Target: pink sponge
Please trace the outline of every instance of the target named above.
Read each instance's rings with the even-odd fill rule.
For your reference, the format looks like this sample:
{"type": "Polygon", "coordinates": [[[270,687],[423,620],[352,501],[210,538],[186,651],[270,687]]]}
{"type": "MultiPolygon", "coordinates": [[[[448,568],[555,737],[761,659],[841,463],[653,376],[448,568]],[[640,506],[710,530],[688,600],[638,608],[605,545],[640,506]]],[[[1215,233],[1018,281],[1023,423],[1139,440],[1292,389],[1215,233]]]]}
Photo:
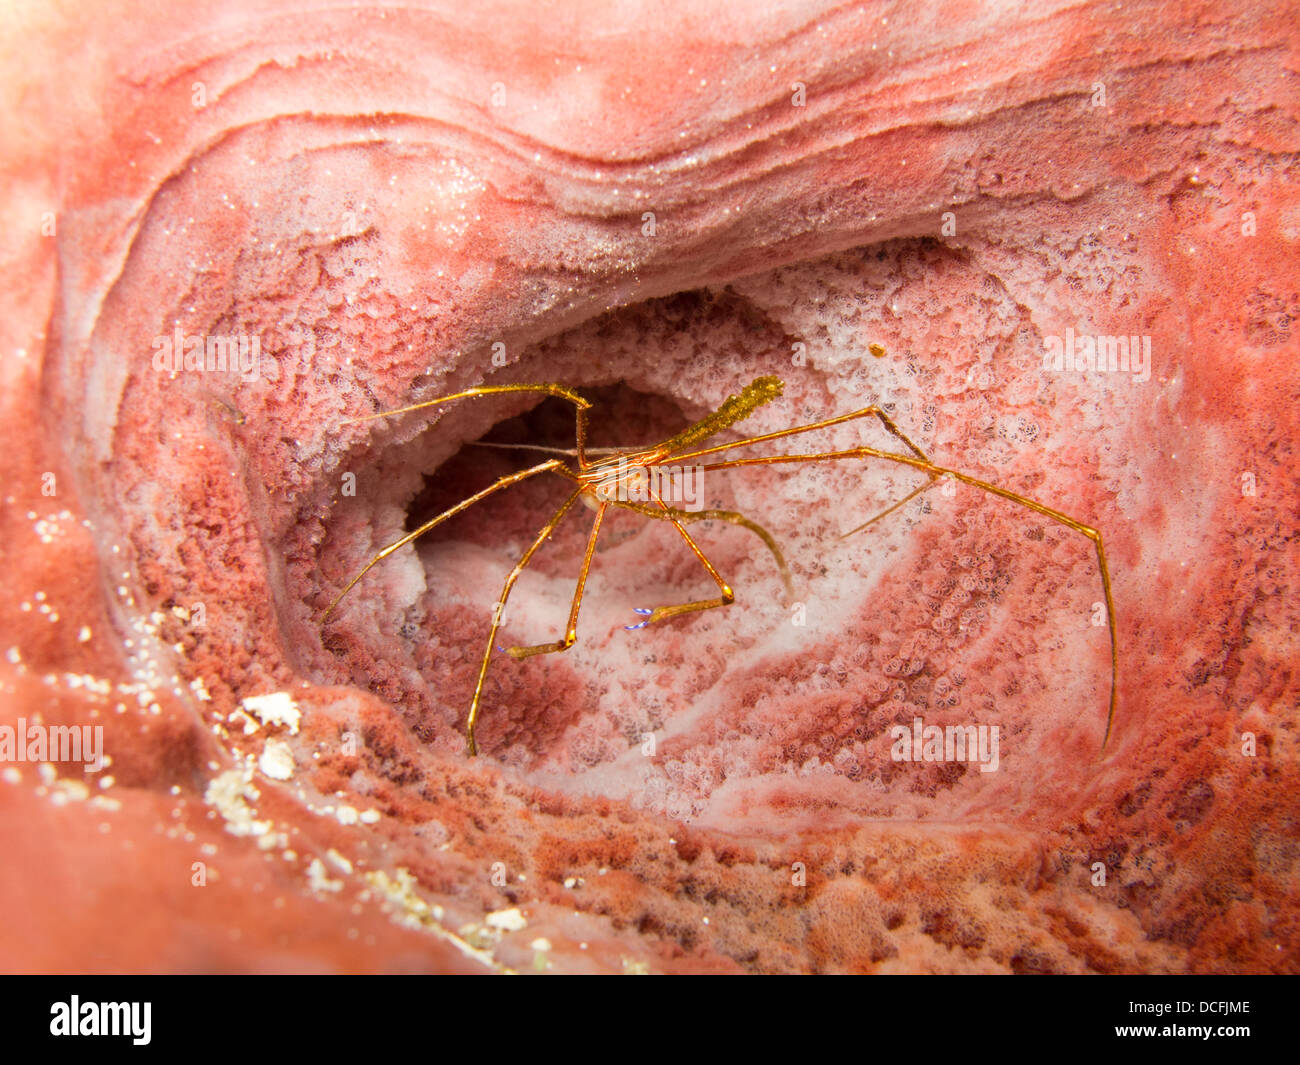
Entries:
{"type": "MultiPolygon", "coordinates": [[[[655,35],[593,7],[579,35],[534,3],[484,28],[476,5],[364,15],[245,5],[240,17],[157,11],[76,26],[36,13],[0,74],[13,99],[4,360],[5,507],[0,514],[0,729],[101,729],[108,764],[95,773],[66,752],[0,766],[0,908],[30,918],[0,930],[0,966],[14,970],[376,970],[990,972],[1295,971],[1296,766],[1295,194],[1278,162],[1297,150],[1294,21],[1267,14],[1084,6],[885,25],[841,5],[799,15],[707,2],[675,6],[655,35]],[[379,549],[539,453],[479,443],[572,447],[573,405],[529,396],[486,397],[392,419],[356,420],[481,383],[562,382],[589,396],[594,449],[665,439],[766,375],[783,379],[784,393],[717,437],[728,441],[879,405],[933,461],[1054,507],[1103,533],[1113,576],[1120,658],[1118,714],[1103,750],[1112,674],[1102,580],[1090,541],[1047,517],[964,485],[938,485],[849,539],[844,534],[927,481],[904,464],[860,460],[705,471],[703,504],[761,522],[790,561],[793,599],[761,538],[725,520],[687,526],[736,603],[639,628],[645,610],[720,594],[676,528],[619,511],[601,529],[572,649],[518,661],[493,648],[476,760],[465,758],[464,728],[501,582],[566,494],[566,480],[539,477],[500,493],[374,566],[324,623],[323,610],[379,549]],[[37,120],[17,101],[76,79],[37,120]],[[153,929],[122,941],[126,918],[153,929]]],[[[537,645],[563,636],[593,512],[577,505],[517,582],[496,645],[537,645]]],[[[872,417],[752,447],[744,455],[903,446],[872,417]]]]}

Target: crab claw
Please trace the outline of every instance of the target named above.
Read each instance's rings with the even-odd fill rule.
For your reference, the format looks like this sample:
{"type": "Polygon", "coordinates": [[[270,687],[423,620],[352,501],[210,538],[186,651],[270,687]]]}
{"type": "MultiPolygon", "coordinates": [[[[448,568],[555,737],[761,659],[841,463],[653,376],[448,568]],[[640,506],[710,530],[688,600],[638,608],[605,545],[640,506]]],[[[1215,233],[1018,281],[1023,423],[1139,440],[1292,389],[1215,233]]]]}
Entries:
{"type": "Polygon", "coordinates": [[[632,608],[634,613],[647,618],[647,619],[636,624],[624,626],[625,630],[630,631],[638,630],[643,628],[649,624],[648,617],[653,614],[653,610],[649,608],[632,608]]]}

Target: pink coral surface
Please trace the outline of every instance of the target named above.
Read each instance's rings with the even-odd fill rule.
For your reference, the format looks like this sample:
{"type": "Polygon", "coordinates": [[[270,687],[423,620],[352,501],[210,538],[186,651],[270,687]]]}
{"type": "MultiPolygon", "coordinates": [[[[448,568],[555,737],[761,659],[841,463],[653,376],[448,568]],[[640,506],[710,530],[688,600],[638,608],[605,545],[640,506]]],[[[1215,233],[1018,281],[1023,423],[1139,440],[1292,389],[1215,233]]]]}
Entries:
{"type": "MultiPolygon", "coordinates": [[[[0,908],[30,917],[0,930],[0,968],[29,971],[281,971],[1224,972],[1300,970],[1297,584],[1300,26],[1286,3],[981,6],[696,2],[656,12],[605,4],[437,3],[390,8],[274,3],[155,6],[125,0],[90,14],[23,5],[0,62],[6,315],[0,320],[4,461],[0,574],[0,726],[101,728],[108,763],[12,761],[0,781],[0,908]],[[1089,540],[1048,517],[965,485],[943,484],[850,538],[840,537],[926,480],[898,463],[857,460],[708,472],[704,503],[762,521],[790,559],[795,599],[753,533],[717,520],[689,530],[737,595],[736,604],[630,631],[635,609],[710,597],[717,589],[673,526],[618,511],[602,527],[572,649],[519,661],[493,653],[476,760],[465,757],[464,725],[501,582],[566,493],[562,479],[538,477],[494,496],[373,568],[324,623],[321,613],[376,550],[532,457],[477,440],[571,447],[573,414],[560,400],[494,396],[391,419],[354,419],[480,384],[560,382],[591,395],[593,446],[641,445],[672,434],[763,374],[783,377],[785,394],[719,438],[774,431],[879,404],[934,462],[1034,499],[1102,532],[1116,601],[1120,700],[1105,746],[1111,655],[1101,575],[1089,540]],[[916,723],[999,730],[998,761],[898,759],[898,744],[916,723]],[[177,337],[256,338],[249,374],[162,363],[177,337]],[[1133,337],[1133,369],[1057,370],[1052,351],[1133,337]]],[[[593,515],[577,506],[516,585],[497,643],[540,644],[561,636],[593,515]]],[[[748,455],[902,446],[872,418],[748,449],[748,455]]]]}

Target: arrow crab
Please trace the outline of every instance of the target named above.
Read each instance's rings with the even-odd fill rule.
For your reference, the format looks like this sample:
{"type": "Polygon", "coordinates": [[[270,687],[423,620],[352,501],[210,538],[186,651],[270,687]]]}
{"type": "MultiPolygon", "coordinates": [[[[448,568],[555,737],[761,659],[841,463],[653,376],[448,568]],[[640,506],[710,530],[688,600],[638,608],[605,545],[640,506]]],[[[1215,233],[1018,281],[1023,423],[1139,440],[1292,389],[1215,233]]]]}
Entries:
{"type": "Polygon", "coordinates": [[[572,450],[532,448],[561,455],[503,477],[427,521],[376,553],[336,596],[321,616],[322,623],[374,565],[445,521],[500,490],[541,474],[561,475],[573,484],[572,491],[546,522],[506,578],[498,599],[466,723],[468,755],[477,755],[475,731],[480,714],[484,684],[507,601],[520,573],[580,499],[595,511],[563,636],[553,642],[505,649],[514,660],[565,651],[576,642],[579,611],[602,522],[609,507],[619,507],[671,524],[717,585],[716,597],[635,610],[643,619],[627,628],[637,629],[689,613],[733,604],[735,593],[685,527],[694,521],[721,520],[749,529],[763,541],[777,563],[788,592],[792,589],[788,567],[773,536],[757,522],[735,511],[699,508],[689,487],[701,473],[747,466],[875,459],[906,466],[926,475],[926,480],[900,500],[843,535],[850,536],[879,521],[946,478],[960,482],[1016,504],[1082,534],[1094,544],[1104,595],[1111,653],[1111,688],[1103,751],[1113,726],[1117,699],[1118,653],[1111,580],[1100,531],[1028,497],[935,463],[905,435],[884,410],[875,405],[830,418],[710,446],[699,446],[781,395],[785,384],[776,376],[762,376],[728,398],[713,412],[657,445],[626,449],[588,448],[586,442],[590,402],[568,386],[555,383],[478,386],[421,403],[348,420],[360,422],[406,414],[457,401],[513,393],[535,393],[572,402],[576,413],[575,446],[572,450]],[[863,445],[839,450],[715,459],[720,454],[872,417],[903,447],[896,452],[863,445]]]}

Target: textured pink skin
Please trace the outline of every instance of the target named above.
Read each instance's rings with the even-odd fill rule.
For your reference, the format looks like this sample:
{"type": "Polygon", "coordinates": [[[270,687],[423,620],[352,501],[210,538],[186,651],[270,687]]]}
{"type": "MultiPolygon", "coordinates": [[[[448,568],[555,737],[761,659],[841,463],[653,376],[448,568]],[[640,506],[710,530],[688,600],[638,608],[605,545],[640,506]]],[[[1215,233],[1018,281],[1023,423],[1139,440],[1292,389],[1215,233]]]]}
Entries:
{"type": "MultiPolygon", "coordinates": [[[[707,3],[650,32],[593,6],[563,21],[531,4],[379,14],[252,4],[236,15],[114,13],[96,27],[36,23],[4,68],[10,314],[1,322],[7,439],[0,636],[8,717],[105,724],[120,811],[49,803],[33,771],[2,785],[0,905],[50,898],[92,914],[75,935],[0,940],[8,969],[477,968],[440,937],[392,926],[359,875],[408,868],[449,930],[518,904],[529,926],[500,940],[491,965],[528,968],[544,935],[553,968],[790,971],[1296,971],[1295,362],[1297,24],[1284,7],[1076,7],[1030,19],[802,8],[778,19],[707,3]],[[372,552],[396,536],[424,474],[525,403],[499,399],[450,408],[442,420],[340,426],[340,420],[488,380],[498,339],[510,361],[491,380],[626,385],[673,401],[640,420],[667,433],[763,372],[785,377],[786,395],[744,424],[757,433],[883,401],[934,460],[1027,494],[1103,530],[1114,578],[1123,666],[1116,729],[1099,759],[1109,681],[1105,631],[1088,624],[1101,587],[1086,540],[967,488],[841,543],[833,539],[917,482],[880,465],[717,475],[708,492],[768,523],[789,554],[809,624],[794,628],[770,562],[742,530],[700,528],[699,543],[737,589],[740,605],[629,634],[630,608],[713,594],[708,580],[668,527],[613,521],[587,590],[579,644],[564,656],[493,664],[477,762],[464,759],[462,729],[495,591],[554,497],[530,484],[372,572],[323,630],[317,614],[372,552]],[[259,780],[258,814],[289,831],[294,860],[225,834],[202,800],[212,775],[263,745],[224,720],[246,695],[290,689],[305,711],[293,783],[259,780]],[[153,371],[151,340],[178,325],[187,333],[256,333],[277,378],[237,384],[153,371]],[[888,726],[917,717],[1001,725],[1001,770],[890,762],[888,726]],[[1042,339],[1066,330],[1151,336],[1150,382],[1043,373],[1042,339]],[[147,680],[149,651],[160,713],[114,713],[66,677],[147,680]],[[192,936],[166,953],[120,943],[119,922],[150,907],[192,936]],[[354,862],[326,906],[362,905],[346,927],[311,895],[307,865],[333,848],[354,862]],[[184,886],[205,842],[240,880],[241,895],[184,886]],[[343,826],[307,810],[329,802],[382,810],[380,824],[343,826]],[[69,852],[85,866],[133,870],[106,886],[64,873],[69,852]],[[67,510],[62,534],[43,544],[32,519],[67,510]],[[42,589],[61,621],[20,609],[42,589]],[[657,298],[711,285],[715,302],[657,298]],[[201,630],[169,611],[204,602],[201,630]],[[154,647],[135,624],[161,608],[154,647]],[[58,211],[58,239],[40,236],[43,210],[58,211]],[[57,501],[40,496],[44,471],[58,475],[57,501]]],[[[541,642],[559,633],[585,532],[574,518],[520,585],[509,641],[541,642]]],[[[861,424],[819,437],[825,447],[889,441],[861,424]]],[[[608,417],[614,441],[644,413],[628,400],[608,417]]]]}

